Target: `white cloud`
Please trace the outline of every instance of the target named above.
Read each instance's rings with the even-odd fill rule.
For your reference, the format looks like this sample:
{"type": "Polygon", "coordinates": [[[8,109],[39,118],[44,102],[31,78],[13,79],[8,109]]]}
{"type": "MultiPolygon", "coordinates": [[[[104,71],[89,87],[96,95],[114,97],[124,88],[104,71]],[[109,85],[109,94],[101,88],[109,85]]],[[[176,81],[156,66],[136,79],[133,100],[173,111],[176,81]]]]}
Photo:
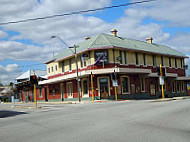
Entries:
{"type": "Polygon", "coordinates": [[[0,39],[3,39],[8,37],[8,34],[5,32],[1,30],[0,31],[0,39]]]}
{"type": "Polygon", "coordinates": [[[20,75],[22,73],[21,70],[17,64],[7,64],[9,65],[5,66],[0,65],[0,82],[4,84],[9,84],[9,82],[13,82],[15,81],[14,79],[20,75]]]}
{"type": "MultiPolygon", "coordinates": [[[[170,25],[178,27],[185,26],[190,26],[189,16],[190,10],[190,4],[189,0],[157,0],[159,1],[155,1],[148,3],[140,4],[136,6],[132,7],[135,9],[138,9],[139,13],[141,12],[145,14],[147,16],[159,21],[167,21],[169,26],[172,26],[170,25]]],[[[131,1],[135,1],[137,0],[133,0],[131,1]]]]}

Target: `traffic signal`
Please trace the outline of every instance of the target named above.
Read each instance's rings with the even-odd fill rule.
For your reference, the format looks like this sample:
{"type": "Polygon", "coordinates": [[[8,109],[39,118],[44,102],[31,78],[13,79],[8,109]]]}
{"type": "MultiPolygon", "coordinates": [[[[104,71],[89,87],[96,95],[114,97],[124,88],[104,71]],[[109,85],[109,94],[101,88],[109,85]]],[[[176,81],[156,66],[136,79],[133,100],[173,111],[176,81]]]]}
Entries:
{"type": "MultiPolygon", "coordinates": [[[[162,76],[165,76],[165,67],[162,67],[162,76]]],[[[157,71],[159,76],[161,75],[160,71],[160,67],[157,67],[157,71]]]]}
{"type": "Polygon", "coordinates": [[[31,77],[30,75],[30,83],[33,84],[37,84],[38,83],[37,76],[36,75],[32,75],[31,77]]]}
{"type": "Polygon", "coordinates": [[[110,74],[111,76],[112,81],[113,80],[117,80],[118,79],[118,75],[116,72],[110,74]]]}

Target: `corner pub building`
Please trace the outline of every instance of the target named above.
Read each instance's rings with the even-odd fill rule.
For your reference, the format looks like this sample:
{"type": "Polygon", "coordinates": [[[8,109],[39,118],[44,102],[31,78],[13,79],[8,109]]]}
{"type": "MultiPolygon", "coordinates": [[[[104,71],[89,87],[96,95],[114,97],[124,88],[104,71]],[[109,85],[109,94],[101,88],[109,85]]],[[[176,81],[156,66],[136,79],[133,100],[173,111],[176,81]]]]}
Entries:
{"type": "MultiPolygon", "coordinates": [[[[187,82],[189,78],[185,77],[185,69],[188,67],[184,65],[184,59],[189,57],[169,47],[162,45],[153,43],[153,38],[147,38],[145,42],[121,37],[117,36],[117,30],[113,29],[110,34],[101,34],[94,37],[88,37],[82,42],[77,45],[77,57],[79,81],[81,100],[92,99],[91,82],[90,75],[93,74],[93,84],[95,99],[115,99],[115,91],[113,85],[111,74],[115,72],[117,73],[118,85],[117,89],[118,99],[152,99],[161,97],[161,87],[159,84],[159,76],[156,68],[161,65],[165,68],[164,87],[165,97],[183,96],[187,95],[187,82]],[[82,58],[85,54],[86,59],[82,58]],[[97,65],[98,59],[100,61],[97,65]]],[[[66,49],[62,52],[61,52],[51,60],[47,62],[47,70],[48,80],[40,81],[39,84],[47,88],[48,97],[48,101],[54,101],[77,100],[79,96],[76,77],[77,77],[77,72],[75,58],[74,54],[68,49],[66,49]]]]}

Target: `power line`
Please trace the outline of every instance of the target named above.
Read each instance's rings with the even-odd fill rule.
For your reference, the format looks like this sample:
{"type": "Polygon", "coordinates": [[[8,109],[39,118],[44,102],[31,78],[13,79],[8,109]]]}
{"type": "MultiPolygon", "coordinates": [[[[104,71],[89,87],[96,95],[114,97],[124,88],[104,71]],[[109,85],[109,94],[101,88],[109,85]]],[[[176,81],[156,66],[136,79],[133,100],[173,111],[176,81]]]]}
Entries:
{"type": "Polygon", "coordinates": [[[24,19],[26,20],[12,21],[8,22],[0,23],[0,25],[6,25],[11,24],[22,23],[32,21],[41,20],[50,19],[52,18],[65,16],[74,15],[78,14],[91,12],[105,10],[103,9],[108,9],[122,7],[132,5],[138,4],[151,2],[154,1],[158,1],[156,0],[143,0],[145,1],[140,1],[131,3],[127,3],[118,5],[109,6],[100,8],[92,9],[77,11],[72,12],[68,13],[59,14],[43,17],[34,18],[24,19]]]}

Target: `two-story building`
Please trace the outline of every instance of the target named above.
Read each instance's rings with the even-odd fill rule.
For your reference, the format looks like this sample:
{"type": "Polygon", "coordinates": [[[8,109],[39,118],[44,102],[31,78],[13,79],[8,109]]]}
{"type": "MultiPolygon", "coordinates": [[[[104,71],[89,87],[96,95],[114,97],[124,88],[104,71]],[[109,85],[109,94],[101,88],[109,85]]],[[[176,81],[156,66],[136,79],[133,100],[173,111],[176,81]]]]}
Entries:
{"type": "Polygon", "coordinates": [[[82,42],[77,45],[77,59],[79,80],[79,92],[77,85],[77,71],[75,59],[75,55],[68,48],[61,52],[51,60],[47,62],[47,72],[48,80],[40,81],[39,85],[45,85],[47,89],[48,101],[63,100],[77,100],[80,92],[82,100],[92,98],[92,92],[90,75],[93,74],[93,86],[96,99],[103,99],[114,98],[114,89],[111,74],[115,72],[117,75],[118,84],[117,88],[118,98],[123,99],[140,99],[157,98],[161,97],[161,87],[159,83],[159,76],[156,68],[161,64],[165,69],[165,80],[164,89],[166,97],[180,96],[187,95],[187,91],[185,73],[185,69],[184,60],[187,56],[169,47],[162,45],[153,43],[153,38],[147,38],[146,41],[140,41],[117,36],[117,30],[113,29],[111,34],[101,34],[91,38],[88,37],[82,42]]]}

